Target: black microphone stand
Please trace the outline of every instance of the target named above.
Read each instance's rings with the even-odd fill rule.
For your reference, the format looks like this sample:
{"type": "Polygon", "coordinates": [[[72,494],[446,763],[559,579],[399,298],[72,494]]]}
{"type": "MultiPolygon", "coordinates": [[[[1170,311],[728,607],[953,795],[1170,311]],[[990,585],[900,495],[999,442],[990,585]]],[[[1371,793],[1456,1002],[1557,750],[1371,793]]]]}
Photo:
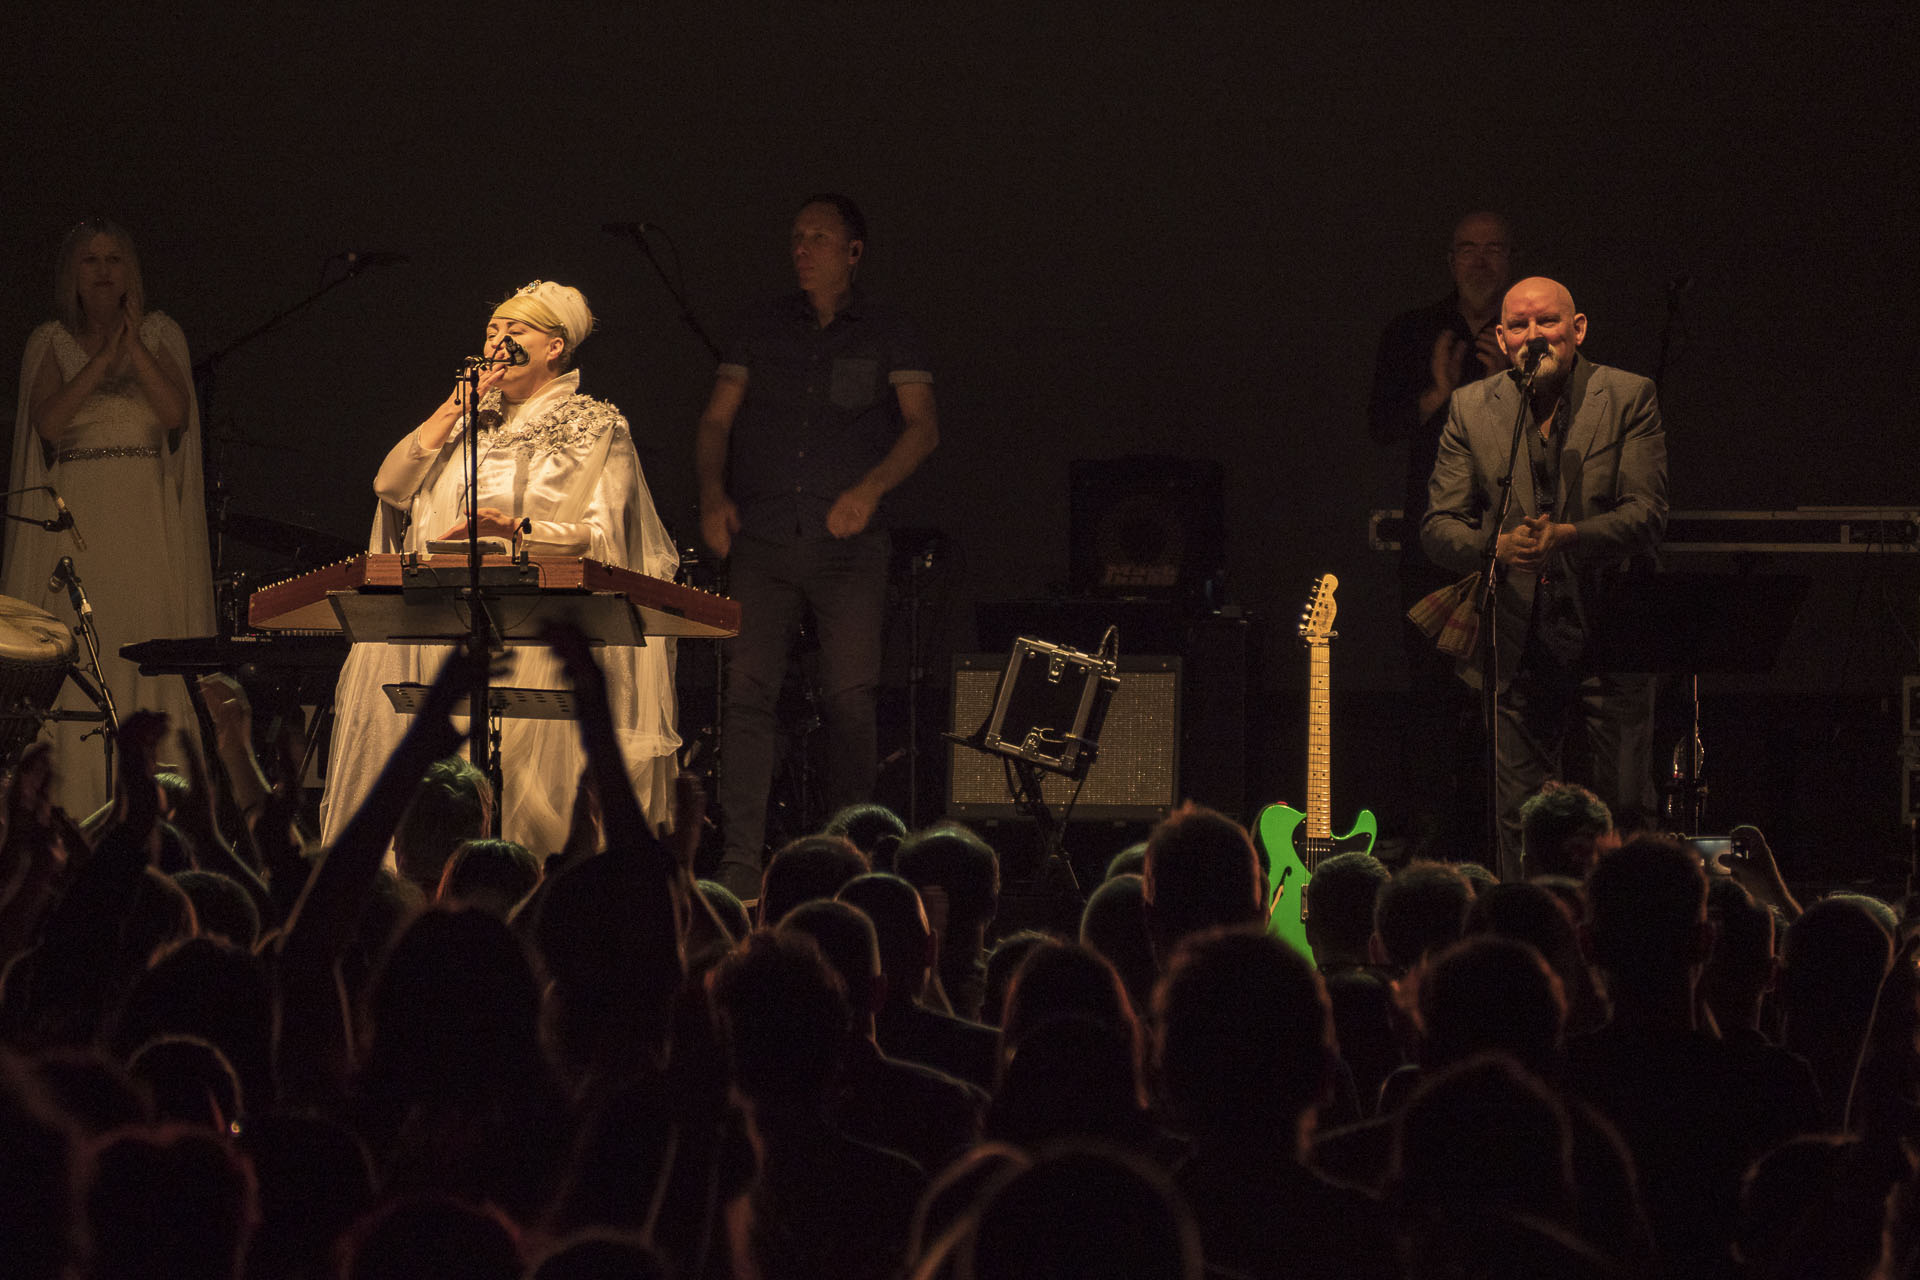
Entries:
{"type": "Polygon", "coordinates": [[[629,237],[645,257],[680,310],[680,319],[704,344],[717,364],[722,359],[722,351],[696,318],[683,292],[668,275],[646,239],[642,224],[624,224],[619,232],[629,237]]]}
{"type": "Polygon", "coordinates": [[[1531,406],[1531,388],[1538,366],[1538,357],[1529,361],[1518,384],[1520,392],[1505,473],[1497,482],[1502,492],[1499,507],[1488,531],[1482,555],[1482,566],[1476,604],[1479,633],[1484,639],[1481,649],[1482,706],[1486,743],[1488,846],[1498,864],[1501,841],[1500,793],[1498,775],[1498,703],[1499,699],[1498,586],[1505,578],[1505,571],[1497,559],[1497,543],[1513,503],[1513,477],[1531,406]]]}
{"type": "MultiPolygon", "coordinates": [[[[67,674],[84,695],[95,703],[104,719],[103,742],[106,758],[106,777],[109,794],[114,790],[117,752],[116,747],[120,724],[109,683],[101,666],[98,635],[93,620],[93,609],[81,583],[69,560],[63,560],[56,569],[55,580],[65,586],[78,623],[77,630],[86,648],[94,679],[89,681],[77,664],[69,667],[67,674]]],[[[92,714],[55,711],[49,714],[49,719],[92,719],[92,714]]]]}
{"type": "MultiPolygon", "coordinates": [[[[681,321],[703,344],[717,365],[723,360],[723,352],[694,314],[683,289],[670,277],[653,251],[644,233],[650,224],[628,223],[604,228],[610,232],[628,237],[645,257],[678,308],[681,321]]],[[[714,712],[712,719],[712,753],[716,770],[724,751],[725,729],[724,705],[727,675],[724,646],[715,642],[713,649],[715,675],[714,712]]],[[[728,564],[723,562],[715,568],[715,589],[725,594],[729,585],[728,564]]],[[[675,246],[674,253],[678,266],[678,252],[675,246]]]]}
{"type": "Polygon", "coordinates": [[[457,378],[465,404],[463,459],[467,473],[466,512],[468,553],[468,652],[474,660],[474,683],[469,692],[469,760],[486,773],[494,792],[495,813],[503,812],[503,772],[496,742],[490,743],[490,664],[484,659],[491,651],[495,630],[482,589],[482,556],[478,526],[480,370],[484,367],[513,363],[509,358],[469,358],[457,378]]]}
{"type": "Polygon", "coordinates": [[[226,509],[225,477],[212,462],[210,445],[219,366],[228,356],[314,304],[325,295],[363,273],[367,268],[381,263],[355,260],[351,255],[336,255],[323,263],[321,284],[311,293],[276,312],[259,324],[194,362],[190,374],[202,419],[201,446],[203,474],[211,478],[206,487],[209,494],[218,493],[219,508],[215,513],[213,574],[218,578],[224,566],[226,509]],[[326,279],[334,262],[343,262],[346,269],[333,279],[326,279]]]}
{"type": "Polygon", "coordinates": [[[1663,385],[1672,345],[1672,341],[1680,313],[1682,295],[1692,286],[1692,276],[1681,276],[1670,279],[1666,287],[1665,315],[1659,337],[1659,346],[1652,377],[1657,389],[1663,385]]]}

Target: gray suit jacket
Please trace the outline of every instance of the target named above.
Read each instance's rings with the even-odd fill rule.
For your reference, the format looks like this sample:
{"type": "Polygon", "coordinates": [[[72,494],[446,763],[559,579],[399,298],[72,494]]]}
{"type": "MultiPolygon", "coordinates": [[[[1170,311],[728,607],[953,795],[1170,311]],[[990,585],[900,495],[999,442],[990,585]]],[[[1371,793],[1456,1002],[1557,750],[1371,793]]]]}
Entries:
{"type": "MultiPolygon", "coordinates": [[[[1570,377],[1566,395],[1573,412],[1562,446],[1554,519],[1574,525],[1580,536],[1568,551],[1557,554],[1546,572],[1571,579],[1581,610],[1632,558],[1652,556],[1664,530],[1668,508],[1666,442],[1653,382],[1645,378],[1579,358],[1570,377]]],[[[1506,473],[1520,393],[1516,379],[1503,372],[1454,391],[1429,488],[1429,508],[1421,527],[1422,546],[1435,563],[1464,574],[1480,569],[1487,524],[1499,502],[1498,479],[1506,473]]],[[[1511,681],[1532,633],[1535,575],[1506,572],[1499,595],[1500,687],[1511,681]]],[[[1513,479],[1515,492],[1505,529],[1540,511],[1523,441],[1513,479]]],[[[1460,673],[1477,687],[1479,654],[1460,673]]]]}

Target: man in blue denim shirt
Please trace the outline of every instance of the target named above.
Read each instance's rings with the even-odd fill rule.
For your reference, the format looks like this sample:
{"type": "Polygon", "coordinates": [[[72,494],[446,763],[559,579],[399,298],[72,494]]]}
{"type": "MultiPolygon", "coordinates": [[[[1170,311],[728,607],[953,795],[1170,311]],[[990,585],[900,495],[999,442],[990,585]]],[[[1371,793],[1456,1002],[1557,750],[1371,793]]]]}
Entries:
{"type": "Polygon", "coordinates": [[[751,325],[721,366],[695,441],[703,539],[730,567],[730,593],[742,606],[741,633],[729,642],[722,767],[717,792],[726,834],[719,879],[743,899],[757,898],[776,739],[775,706],[804,613],[811,608],[821,652],[821,706],[828,737],[828,803],[834,807],[868,798],[876,770],[875,693],[879,672],[890,544],[880,506],[885,494],[906,479],[939,442],[929,365],[912,330],[895,312],[855,291],[853,282],[866,242],[865,219],[851,199],[830,193],[805,200],[792,227],[791,254],[800,291],[776,301],[751,325]]]}

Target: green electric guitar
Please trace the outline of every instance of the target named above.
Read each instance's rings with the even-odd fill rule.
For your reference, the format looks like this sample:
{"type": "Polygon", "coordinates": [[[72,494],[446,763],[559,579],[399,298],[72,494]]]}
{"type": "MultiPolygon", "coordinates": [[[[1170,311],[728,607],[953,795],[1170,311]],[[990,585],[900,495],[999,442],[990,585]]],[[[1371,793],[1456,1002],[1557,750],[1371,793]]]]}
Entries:
{"type": "Polygon", "coordinates": [[[1266,855],[1269,872],[1269,928],[1311,960],[1306,934],[1305,887],[1322,859],[1348,851],[1371,852],[1377,832],[1377,822],[1371,811],[1361,810],[1347,834],[1333,837],[1331,821],[1330,738],[1330,642],[1334,637],[1336,576],[1326,573],[1317,580],[1298,629],[1310,657],[1306,808],[1304,813],[1283,804],[1268,805],[1260,814],[1256,824],[1257,838],[1266,855]]]}

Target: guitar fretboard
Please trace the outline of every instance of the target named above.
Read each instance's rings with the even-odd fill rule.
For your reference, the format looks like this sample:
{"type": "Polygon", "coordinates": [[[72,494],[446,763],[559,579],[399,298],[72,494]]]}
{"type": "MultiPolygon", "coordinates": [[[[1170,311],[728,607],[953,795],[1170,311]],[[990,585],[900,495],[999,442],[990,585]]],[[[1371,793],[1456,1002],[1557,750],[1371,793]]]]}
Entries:
{"type": "MultiPolygon", "coordinates": [[[[1331,840],[1330,773],[1330,647],[1325,639],[1308,643],[1310,673],[1307,757],[1307,802],[1305,812],[1305,833],[1309,842],[1323,842],[1331,840]]],[[[1310,843],[1308,847],[1317,858],[1318,849],[1310,843]]]]}

